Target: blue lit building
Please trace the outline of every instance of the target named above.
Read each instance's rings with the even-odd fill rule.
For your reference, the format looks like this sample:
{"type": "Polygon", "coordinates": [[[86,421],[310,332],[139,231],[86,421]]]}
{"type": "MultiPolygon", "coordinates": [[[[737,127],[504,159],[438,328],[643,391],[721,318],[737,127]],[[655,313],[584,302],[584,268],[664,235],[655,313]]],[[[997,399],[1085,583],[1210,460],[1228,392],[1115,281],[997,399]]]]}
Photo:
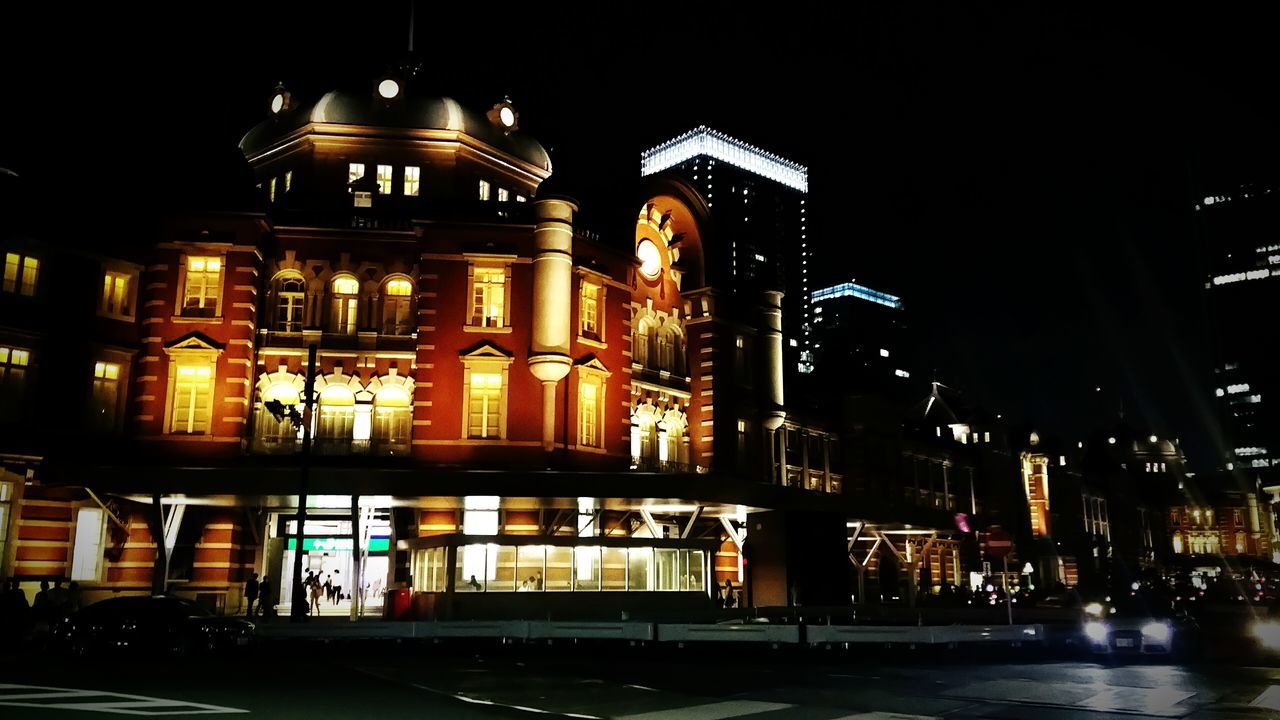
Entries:
{"type": "MultiPolygon", "coordinates": [[[[812,291],[809,299],[813,310],[812,349],[816,373],[856,393],[895,391],[918,371],[913,343],[909,343],[903,300],[898,296],[852,282],[846,282],[812,291]]],[[[828,382],[820,382],[820,386],[830,386],[828,382]]]]}

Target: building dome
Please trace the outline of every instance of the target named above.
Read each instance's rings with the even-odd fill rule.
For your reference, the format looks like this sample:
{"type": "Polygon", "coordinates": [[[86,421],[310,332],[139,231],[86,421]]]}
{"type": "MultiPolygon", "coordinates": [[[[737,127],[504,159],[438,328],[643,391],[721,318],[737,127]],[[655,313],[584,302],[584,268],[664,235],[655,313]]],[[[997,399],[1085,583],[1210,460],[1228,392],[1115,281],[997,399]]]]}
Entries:
{"type": "Polygon", "coordinates": [[[250,160],[302,128],[314,124],[350,125],[408,131],[423,130],[457,131],[549,172],[552,166],[547,152],[537,140],[515,131],[507,133],[493,124],[484,114],[472,112],[451,98],[416,94],[410,86],[393,99],[387,100],[370,91],[337,90],[326,93],[316,101],[296,103],[272,115],[249,131],[240,142],[240,151],[250,160]]]}

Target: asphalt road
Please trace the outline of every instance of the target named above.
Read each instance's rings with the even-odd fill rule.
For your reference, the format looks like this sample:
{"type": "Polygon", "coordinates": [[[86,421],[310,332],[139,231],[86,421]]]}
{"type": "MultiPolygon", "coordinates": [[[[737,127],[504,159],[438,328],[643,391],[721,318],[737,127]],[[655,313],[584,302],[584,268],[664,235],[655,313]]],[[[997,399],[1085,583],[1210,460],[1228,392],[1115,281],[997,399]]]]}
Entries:
{"type": "Polygon", "coordinates": [[[717,648],[658,651],[617,646],[569,646],[471,647],[355,642],[351,643],[268,643],[242,655],[180,660],[104,657],[73,661],[44,656],[0,659],[0,718],[104,717],[112,715],[295,718],[534,718],[544,715],[640,720],[750,718],[761,720],[976,718],[1071,720],[1090,718],[1188,718],[1192,720],[1280,718],[1280,668],[1202,664],[1198,666],[1051,660],[1015,651],[918,655],[871,650],[856,652],[735,651],[717,648]]]}

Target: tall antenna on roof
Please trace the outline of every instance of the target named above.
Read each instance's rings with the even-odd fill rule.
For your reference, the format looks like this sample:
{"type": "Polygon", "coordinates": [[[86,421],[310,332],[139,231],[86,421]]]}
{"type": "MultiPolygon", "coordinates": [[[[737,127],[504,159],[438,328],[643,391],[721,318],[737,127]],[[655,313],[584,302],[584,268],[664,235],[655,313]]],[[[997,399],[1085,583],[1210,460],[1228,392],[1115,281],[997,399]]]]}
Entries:
{"type": "Polygon", "coordinates": [[[414,36],[415,18],[416,4],[415,0],[410,0],[409,38],[408,41],[408,51],[411,55],[414,50],[414,36]]]}

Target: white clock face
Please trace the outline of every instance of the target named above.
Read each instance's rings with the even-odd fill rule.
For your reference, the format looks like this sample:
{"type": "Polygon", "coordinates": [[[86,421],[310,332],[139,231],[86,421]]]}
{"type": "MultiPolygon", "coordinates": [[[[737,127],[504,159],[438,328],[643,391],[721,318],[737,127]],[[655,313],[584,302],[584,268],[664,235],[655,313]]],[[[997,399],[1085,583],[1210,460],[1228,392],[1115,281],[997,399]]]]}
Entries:
{"type": "Polygon", "coordinates": [[[385,99],[392,99],[398,96],[400,89],[399,85],[395,80],[387,78],[379,83],[378,90],[379,95],[385,99]]]}
{"type": "Polygon", "coordinates": [[[499,118],[502,124],[507,128],[514,126],[515,122],[515,114],[511,107],[503,106],[499,112],[499,118]]]}
{"type": "Polygon", "coordinates": [[[277,114],[283,109],[284,103],[284,95],[278,93],[273,98],[271,102],[271,112],[277,114]]]}
{"type": "Polygon", "coordinates": [[[646,239],[641,241],[637,247],[636,255],[641,262],[640,272],[650,279],[658,276],[662,268],[661,254],[658,248],[651,240],[646,239]]]}

